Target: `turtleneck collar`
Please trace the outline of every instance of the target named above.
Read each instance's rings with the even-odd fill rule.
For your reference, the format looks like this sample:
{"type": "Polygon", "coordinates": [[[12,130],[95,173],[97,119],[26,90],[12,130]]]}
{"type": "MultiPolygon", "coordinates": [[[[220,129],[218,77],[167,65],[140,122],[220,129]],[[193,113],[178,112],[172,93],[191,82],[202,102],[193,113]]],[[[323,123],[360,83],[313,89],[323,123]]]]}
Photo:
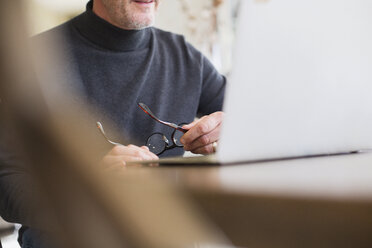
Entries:
{"type": "Polygon", "coordinates": [[[142,30],[125,30],[115,26],[106,21],[95,14],[92,9],[93,8],[93,4],[92,0],[87,3],[86,12],[74,19],[74,25],[83,36],[93,43],[103,48],[115,51],[130,51],[143,49],[149,47],[151,35],[151,28],[146,28],[142,30]]]}

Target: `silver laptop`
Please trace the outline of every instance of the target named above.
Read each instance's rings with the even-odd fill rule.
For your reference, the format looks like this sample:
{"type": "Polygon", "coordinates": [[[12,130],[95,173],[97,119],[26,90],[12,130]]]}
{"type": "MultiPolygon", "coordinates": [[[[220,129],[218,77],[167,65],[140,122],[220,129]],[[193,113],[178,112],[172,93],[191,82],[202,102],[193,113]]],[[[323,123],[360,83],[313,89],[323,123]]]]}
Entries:
{"type": "Polygon", "coordinates": [[[360,0],[279,0],[242,0],[235,51],[234,66],[227,90],[224,109],[226,113],[217,153],[213,156],[180,159],[168,158],[159,160],[160,164],[217,163],[221,164],[245,162],[353,152],[372,148],[372,1],[360,0]]]}

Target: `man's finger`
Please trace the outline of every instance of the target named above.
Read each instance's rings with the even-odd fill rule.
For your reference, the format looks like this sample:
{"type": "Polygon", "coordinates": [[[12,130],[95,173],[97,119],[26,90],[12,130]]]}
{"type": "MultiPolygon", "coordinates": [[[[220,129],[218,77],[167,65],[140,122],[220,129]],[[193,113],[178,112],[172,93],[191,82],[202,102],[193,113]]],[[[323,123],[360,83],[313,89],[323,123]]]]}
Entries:
{"type": "Polygon", "coordinates": [[[216,128],[209,133],[201,136],[194,141],[190,144],[188,144],[184,145],[184,149],[187,151],[192,151],[205,146],[209,145],[218,140],[218,139],[220,135],[220,128],[218,125],[216,128]]]}
{"type": "Polygon", "coordinates": [[[141,146],[142,149],[149,151],[149,148],[146,146],[141,146]]]}
{"type": "Polygon", "coordinates": [[[191,150],[191,152],[197,154],[201,154],[206,155],[215,153],[215,151],[213,145],[214,144],[209,144],[209,145],[198,148],[194,150],[191,150]]]}
{"type": "Polygon", "coordinates": [[[201,119],[197,119],[192,122],[188,124],[183,125],[182,128],[189,130],[190,129],[196,125],[200,120],[201,119]]]}
{"type": "Polygon", "coordinates": [[[133,145],[128,145],[129,150],[127,151],[129,152],[124,155],[130,155],[130,156],[143,158],[143,160],[153,160],[154,158],[153,153],[150,152],[150,151],[140,147],[133,145]]]}
{"type": "Polygon", "coordinates": [[[211,116],[207,116],[198,122],[197,122],[195,126],[191,128],[188,132],[185,133],[180,140],[182,144],[186,145],[191,143],[201,136],[209,133],[218,126],[220,122],[215,118],[211,116]]]}
{"type": "Polygon", "coordinates": [[[139,157],[144,159],[145,160],[151,160],[158,159],[158,157],[154,154],[148,150],[134,145],[129,145],[127,146],[115,146],[109,153],[109,155],[118,156],[124,156],[139,157]]]}
{"type": "Polygon", "coordinates": [[[152,153],[147,146],[142,146],[141,148],[148,152],[148,153],[152,158],[152,160],[158,160],[159,158],[156,154],[152,153]]]}

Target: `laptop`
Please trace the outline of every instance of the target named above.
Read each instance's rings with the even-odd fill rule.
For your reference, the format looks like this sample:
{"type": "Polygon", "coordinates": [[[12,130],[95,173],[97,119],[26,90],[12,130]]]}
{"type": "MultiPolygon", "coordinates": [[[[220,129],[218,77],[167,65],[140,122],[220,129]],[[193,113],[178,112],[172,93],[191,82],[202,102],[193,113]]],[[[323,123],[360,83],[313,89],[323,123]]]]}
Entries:
{"type": "Polygon", "coordinates": [[[224,107],[225,116],[217,153],[211,156],[184,158],[167,158],[158,160],[159,164],[226,164],[345,153],[353,152],[372,148],[372,14],[372,1],[358,0],[315,0],[309,1],[287,0],[276,1],[270,0],[243,0],[241,4],[236,39],[234,65],[227,89],[224,107]]]}

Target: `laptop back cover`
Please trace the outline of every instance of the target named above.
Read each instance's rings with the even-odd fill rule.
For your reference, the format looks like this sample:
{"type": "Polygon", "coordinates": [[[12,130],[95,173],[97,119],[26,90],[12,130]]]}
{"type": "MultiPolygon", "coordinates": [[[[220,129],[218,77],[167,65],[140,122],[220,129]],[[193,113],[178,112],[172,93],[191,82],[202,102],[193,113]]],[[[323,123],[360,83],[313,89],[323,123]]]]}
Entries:
{"type": "Polygon", "coordinates": [[[372,69],[372,2],[363,0],[315,0],[309,1],[287,0],[276,1],[244,0],[242,3],[235,52],[235,64],[227,90],[225,105],[226,116],[219,145],[218,160],[222,162],[229,162],[335,153],[372,148],[372,69]]]}

